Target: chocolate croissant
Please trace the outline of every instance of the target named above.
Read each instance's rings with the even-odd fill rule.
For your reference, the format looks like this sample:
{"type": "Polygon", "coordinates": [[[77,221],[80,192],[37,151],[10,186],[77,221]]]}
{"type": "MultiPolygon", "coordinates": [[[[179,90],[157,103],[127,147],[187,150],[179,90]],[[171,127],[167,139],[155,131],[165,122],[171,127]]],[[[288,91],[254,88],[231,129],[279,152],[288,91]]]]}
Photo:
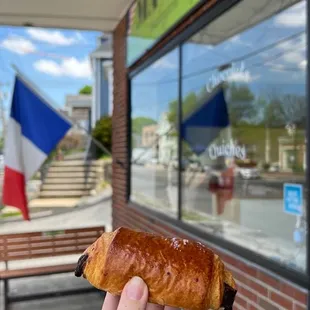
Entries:
{"type": "Polygon", "coordinates": [[[83,253],[78,262],[75,272],[76,277],[84,276],[95,288],[106,291],[114,295],[120,295],[126,283],[134,276],[139,276],[145,281],[149,290],[149,302],[169,306],[196,310],[209,309],[217,310],[222,307],[226,309],[232,309],[236,291],[236,287],[233,277],[230,272],[226,270],[223,263],[218,256],[205,246],[197,242],[174,238],[168,238],[125,228],[119,228],[113,232],[105,233],[83,253]]]}

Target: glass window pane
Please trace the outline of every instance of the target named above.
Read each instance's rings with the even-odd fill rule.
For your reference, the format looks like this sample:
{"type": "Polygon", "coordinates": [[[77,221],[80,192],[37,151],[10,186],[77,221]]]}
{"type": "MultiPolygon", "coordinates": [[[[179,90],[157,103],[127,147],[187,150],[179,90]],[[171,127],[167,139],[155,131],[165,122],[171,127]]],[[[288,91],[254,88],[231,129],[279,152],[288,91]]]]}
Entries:
{"type": "Polygon", "coordinates": [[[178,136],[175,125],[168,121],[177,115],[178,101],[178,76],[179,70],[178,49],[171,52],[163,57],[132,79],[131,84],[131,108],[132,138],[131,193],[131,200],[143,205],[177,218],[178,194],[177,192],[178,188],[177,165],[178,161],[178,136]]]}
{"type": "Polygon", "coordinates": [[[182,176],[182,217],[184,221],[295,269],[305,271],[306,257],[305,233],[306,227],[306,122],[307,118],[306,99],[306,1],[298,1],[293,5],[288,1],[270,2],[253,2],[243,1],[188,40],[183,47],[183,71],[182,84],[183,98],[182,107],[183,117],[182,128],[183,154],[185,166],[182,176]]]}

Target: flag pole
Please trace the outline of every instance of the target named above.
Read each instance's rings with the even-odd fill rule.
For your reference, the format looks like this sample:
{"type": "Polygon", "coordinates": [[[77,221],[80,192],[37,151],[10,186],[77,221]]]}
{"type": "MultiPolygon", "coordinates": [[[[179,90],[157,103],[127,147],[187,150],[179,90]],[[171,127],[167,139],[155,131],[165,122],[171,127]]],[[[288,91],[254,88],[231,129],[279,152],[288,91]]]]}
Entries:
{"type": "MultiPolygon", "coordinates": [[[[42,100],[45,104],[52,108],[55,112],[59,114],[69,123],[73,126],[77,127],[79,129],[83,130],[86,134],[95,144],[100,150],[104,152],[108,155],[112,157],[112,153],[99,141],[95,138],[89,134],[88,130],[84,128],[84,127],[77,123],[76,123],[67,116],[63,114],[63,112],[56,109],[57,104],[40,91],[36,85],[21,72],[16,65],[12,64],[11,65],[11,66],[15,72],[18,77],[22,79],[24,83],[36,93],[42,100]]],[[[117,163],[124,167],[124,164],[120,161],[116,159],[117,163]]]]}

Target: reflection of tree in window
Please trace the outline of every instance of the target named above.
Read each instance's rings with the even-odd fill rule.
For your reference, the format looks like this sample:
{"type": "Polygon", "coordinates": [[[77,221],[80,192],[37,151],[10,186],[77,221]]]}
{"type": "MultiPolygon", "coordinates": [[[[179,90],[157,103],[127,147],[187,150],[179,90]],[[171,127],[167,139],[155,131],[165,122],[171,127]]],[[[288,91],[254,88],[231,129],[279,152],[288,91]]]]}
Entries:
{"type": "Polygon", "coordinates": [[[255,98],[254,95],[247,85],[238,85],[232,84],[229,88],[229,99],[228,104],[230,121],[232,125],[236,125],[243,121],[250,121],[256,113],[254,102],[253,102],[255,98]]]}
{"type": "Polygon", "coordinates": [[[141,22],[143,19],[142,5],[140,1],[138,3],[138,11],[139,21],[141,22]]]}
{"type": "Polygon", "coordinates": [[[147,17],[147,0],[144,0],[143,3],[143,16],[144,14],[143,18],[146,19],[147,17]]]}

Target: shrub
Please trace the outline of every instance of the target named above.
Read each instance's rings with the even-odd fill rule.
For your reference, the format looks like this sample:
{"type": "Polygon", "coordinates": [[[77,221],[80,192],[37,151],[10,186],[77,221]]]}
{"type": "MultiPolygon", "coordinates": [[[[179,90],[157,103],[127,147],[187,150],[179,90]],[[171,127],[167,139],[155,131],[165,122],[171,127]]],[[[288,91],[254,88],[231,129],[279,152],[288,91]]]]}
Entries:
{"type": "Polygon", "coordinates": [[[263,166],[263,170],[265,171],[269,171],[270,168],[270,164],[268,163],[264,163],[263,166]]]}
{"type": "MultiPolygon", "coordinates": [[[[99,142],[110,152],[111,152],[112,148],[112,119],[110,116],[106,116],[101,118],[101,119],[97,121],[95,127],[92,132],[92,136],[99,142]]],[[[96,151],[97,158],[101,157],[105,153],[98,147],[97,146],[96,151]]]]}
{"type": "Polygon", "coordinates": [[[70,134],[72,135],[67,135],[62,139],[58,145],[58,146],[62,151],[67,152],[76,149],[81,148],[82,140],[82,136],[77,134],[70,134]]]}

